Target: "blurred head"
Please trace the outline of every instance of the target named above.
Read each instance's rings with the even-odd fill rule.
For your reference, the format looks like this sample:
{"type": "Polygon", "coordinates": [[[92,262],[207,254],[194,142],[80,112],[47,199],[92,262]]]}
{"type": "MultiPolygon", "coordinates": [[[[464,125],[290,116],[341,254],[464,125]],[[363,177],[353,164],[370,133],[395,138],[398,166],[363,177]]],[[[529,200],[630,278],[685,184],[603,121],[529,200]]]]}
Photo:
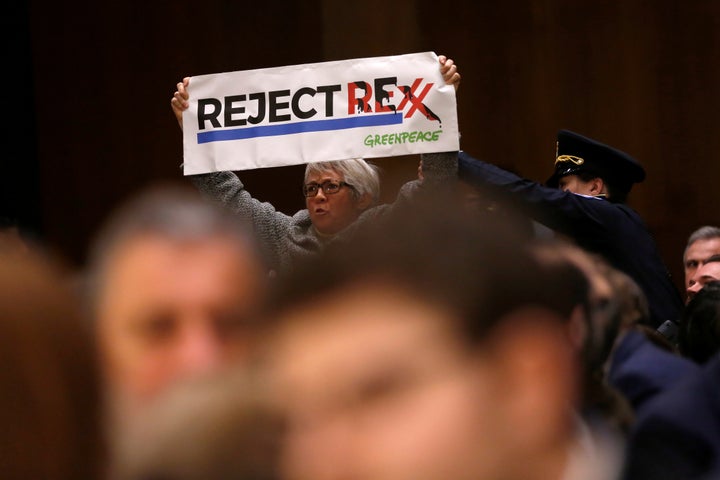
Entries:
{"type": "Polygon", "coordinates": [[[678,335],[678,344],[681,354],[701,364],[705,363],[720,350],[720,281],[715,280],[707,283],[692,299],[686,306],[681,317],[678,335]]]}
{"type": "MultiPolygon", "coordinates": [[[[588,354],[595,355],[597,350],[606,352],[612,339],[617,335],[623,315],[628,315],[626,321],[640,321],[645,318],[640,311],[633,313],[630,304],[634,301],[636,292],[642,294],[636,284],[626,276],[609,265],[601,258],[573,244],[553,239],[548,242],[541,242],[534,246],[534,253],[550,275],[568,280],[571,286],[565,293],[565,300],[576,309],[568,314],[571,319],[571,333],[575,343],[588,354]],[[619,296],[623,294],[622,289],[626,290],[627,311],[621,314],[619,296]],[[573,323],[588,323],[584,328],[573,323]],[[577,279],[578,272],[582,275],[584,281],[577,279]],[[578,331],[585,333],[578,335],[578,331]]],[[[643,302],[645,297],[640,297],[636,301],[643,302]]]]}
{"type": "Polygon", "coordinates": [[[578,352],[582,352],[590,338],[593,329],[590,319],[593,306],[593,300],[597,297],[605,296],[609,290],[609,286],[603,278],[596,275],[596,270],[592,260],[587,254],[578,247],[565,241],[554,239],[546,241],[538,241],[532,245],[532,253],[540,264],[548,278],[563,279],[568,287],[556,299],[559,314],[566,319],[568,327],[568,333],[572,343],[578,352]]]}
{"type": "Polygon", "coordinates": [[[362,159],[351,159],[349,160],[309,163],[306,168],[303,189],[305,196],[307,209],[314,227],[320,234],[333,235],[339,232],[354,222],[362,212],[379,202],[379,193],[380,189],[379,176],[376,168],[362,159]]]}
{"type": "Polygon", "coordinates": [[[78,300],[70,291],[68,273],[52,261],[25,250],[22,255],[0,252],[0,360],[3,364],[0,375],[0,477],[9,480],[39,478],[53,480],[93,479],[103,477],[105,454],[101,413],[102,409],[100,376],[94,342],[88,324],[81,315],[78,300]]]}
{"type": "Polygon", "coordinates": [[[620,429],[628,428],[631,416],[628,407],[608,386],[604,380],[606,363],[622,325],[635,323],[647,318],[647,305],[638,286],[626,275],[609,266],[604,260],[586,252],[576,245],[561,241],[553,240],[536,244],[532,250],[552,281],[565,280],[566,286],[561,298],[567,303],[559,312],[567,319],[568,331],[582,365],[582,387],[581,410],[593,419],[604,418],[620,429]]]}
{"type": "Polygon", "coordinates": [[[704,286],[711,282],[720,280],[720,254],[716,254],[704,260],[703,265],[698,268],[690,279],[688,288],[686,290],[688,301],[689,303],[697,293],[704,288],[704,286]]]}
{"type": "Polygon", "coordinates": [[[720,228],[713,226],[703,226],[693,232],[689,237],[683,257],[683,261],[685,276],[685,288],[693,287],[694,282],[693,278],[699,267],[703,266],[707,260],[714,255],[720,255],[720,228]]]}
{"type": "Polygon", "coordinates": [[[211,372],[244,359],[252,340],[253,322],[264,292],[265,275],[254,243],[238,220],[216,205],[202,200],[194,190],[158,188],[139,194],[112,216],[100,233],[91,256],[89,292],[108,385],[117,408],[122,412],[144,404],[176,382],[211,372]]]}
{"type": "Polygon", "coordinates": [[[282,405],[290,418],[283,467],[288,479],[451,479],[520,478],[552,478],[564,458],[567,439],[572,435],[571,407],[575,397],[575,364],[563,321],[544,301],[555,293],[552,283],[542,281],[540,271],[514,228],[496,221],[491,233],[481,220],[444,203],[442,212],[414,207],[414,215],[394,219],[363,232],[349,242],[333,244],[321,257],[313,258],[286,277],[270,304],[267,358],[282,405]]]}
{"type": "Polygon", "coordinates": [[[592,337],[586,347],[590,368],[596,372],[604,369],[616,342],[622,332],[632,327],[649,324],[649,306],[644,293],[636,282],[625,273],[613,267],[597,255],[585,254],[586,260],[584,270],[591,280],[591,305],[590,314],[592,337]]]}
{"type": "MultiPolygon", "coordinates": [[[[581,271],[588,283],[585,290],[582,283],[575,280],[571,282],[576,286],[567,292],[567,298],[583,308],[580,315],[588,324],[585,329],[586,335],[579,343],[584,353],[584,359],[591,371],[596,371],[603,368],[621,331],[634,326],[648,324],[649,308],[646,297],[638,285],[631,277],[611,266],[599,256],[587,252],[575,245],[564,242],[553,241],[538,245],[535,249],[542,263],[555,270],[555,275],[561,278],[573,278],[569,272],[561,269],[562,263],[566,261],[581,271]],[[586,295],[583,300],[583,291],[586,295]]],[[[575,318],[571,317],[571,326],[575,318]]]]}

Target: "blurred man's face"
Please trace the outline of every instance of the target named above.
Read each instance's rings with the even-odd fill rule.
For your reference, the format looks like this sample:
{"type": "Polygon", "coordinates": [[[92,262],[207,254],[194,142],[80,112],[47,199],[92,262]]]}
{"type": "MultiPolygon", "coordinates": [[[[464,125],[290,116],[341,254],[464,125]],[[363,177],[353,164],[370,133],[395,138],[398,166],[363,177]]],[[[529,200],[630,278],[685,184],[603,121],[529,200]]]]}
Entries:
{"type": "Polygon", "coordinates": [[[693,278],[699,267],[705,264],[705,261],[714,255],[720,254],[720,238],[712,238],[698,240],[691,244],[687,249],[684,260],[685,280],[685,288],[693,287],[693,278]]]}
{"type": "Polygon", "coordinates": [[[97,309],[99,338],[110,390],[135,405],[155,397],[176,381],[215,370],[230,362],[241,360],[245,354],[249,338],[247,323],[254,315],[261,296],[261,273],[255,260],[236,240],[221,238],[179,243],[157,236],[147,235],[133,239],[118,248],[109,260],[98,299],[97,309]]]}
{"type": "Polygon", "coordinates": [[[452,318],[449,313],[426,304],[392,287],[374,285],[353,287],[292,310],[281,317],[282,326],[270,344],[271,368],[278,382],[279,395],[289,413],[290,431],[284,463],[285,472],[291,480],[369,479],[376,480],[454,480],[495,478],[508,458],[516,459],[517,452],[510,454],[513,433],[507,428],[506,401],[512,389],[506,388],[506,377],[488,354],[482,354],[462,344],[452,331],[452,318]]]}

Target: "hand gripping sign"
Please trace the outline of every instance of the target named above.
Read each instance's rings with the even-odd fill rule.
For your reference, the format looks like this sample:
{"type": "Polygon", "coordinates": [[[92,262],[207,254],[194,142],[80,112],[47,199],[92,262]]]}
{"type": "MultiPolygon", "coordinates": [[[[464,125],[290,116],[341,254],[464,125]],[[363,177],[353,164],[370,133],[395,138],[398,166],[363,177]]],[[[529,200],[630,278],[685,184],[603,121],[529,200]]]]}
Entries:
{"type": "Polygon", "coordinates": [[[183,113],[184,175],[229,170],[241,170],[362,157],[371,158],[459,150],[459,138],[454,86],[444,84],[437,55],[432,52],[338,61],[198,76],[191,77],[189,83],[190,107],[183,113]]]}

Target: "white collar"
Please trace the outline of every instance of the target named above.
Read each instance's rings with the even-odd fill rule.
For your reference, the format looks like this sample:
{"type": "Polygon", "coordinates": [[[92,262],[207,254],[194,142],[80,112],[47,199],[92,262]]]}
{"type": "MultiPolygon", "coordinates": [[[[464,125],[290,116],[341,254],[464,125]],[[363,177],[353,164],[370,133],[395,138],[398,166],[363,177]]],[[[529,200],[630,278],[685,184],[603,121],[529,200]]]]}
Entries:
{"type": "Polygon", "coordinates": [[[623,460],[624,442],[622,438],[609,431],[601,431],[594,429],[584,420],[576,415],[576,438],[571,447],[568,456],[568,460],[561,480],[619,480],[623,460]]]}

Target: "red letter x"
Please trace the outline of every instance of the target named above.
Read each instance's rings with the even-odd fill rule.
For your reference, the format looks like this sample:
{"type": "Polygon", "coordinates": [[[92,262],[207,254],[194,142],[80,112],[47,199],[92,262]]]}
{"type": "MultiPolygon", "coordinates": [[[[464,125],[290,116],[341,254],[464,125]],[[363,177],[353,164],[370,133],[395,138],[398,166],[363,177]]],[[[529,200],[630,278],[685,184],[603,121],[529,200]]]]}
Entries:
{"type": "Polygon", "coordinates": [[[409,100],[412,105],[411,107],[405,115],[405,118],[409,118],[416,110],[420,110],[427,118],[426,108],[422,103],[423,98],[427,95],[434,84],[429,82],[423,89],[421,93],[416,96],[415,92],[418,88],[422,79],[418,78],[413,83],[411,87],[405,86],[398,86],[404,97],[396,109],[402,111],[409,100]]]}

